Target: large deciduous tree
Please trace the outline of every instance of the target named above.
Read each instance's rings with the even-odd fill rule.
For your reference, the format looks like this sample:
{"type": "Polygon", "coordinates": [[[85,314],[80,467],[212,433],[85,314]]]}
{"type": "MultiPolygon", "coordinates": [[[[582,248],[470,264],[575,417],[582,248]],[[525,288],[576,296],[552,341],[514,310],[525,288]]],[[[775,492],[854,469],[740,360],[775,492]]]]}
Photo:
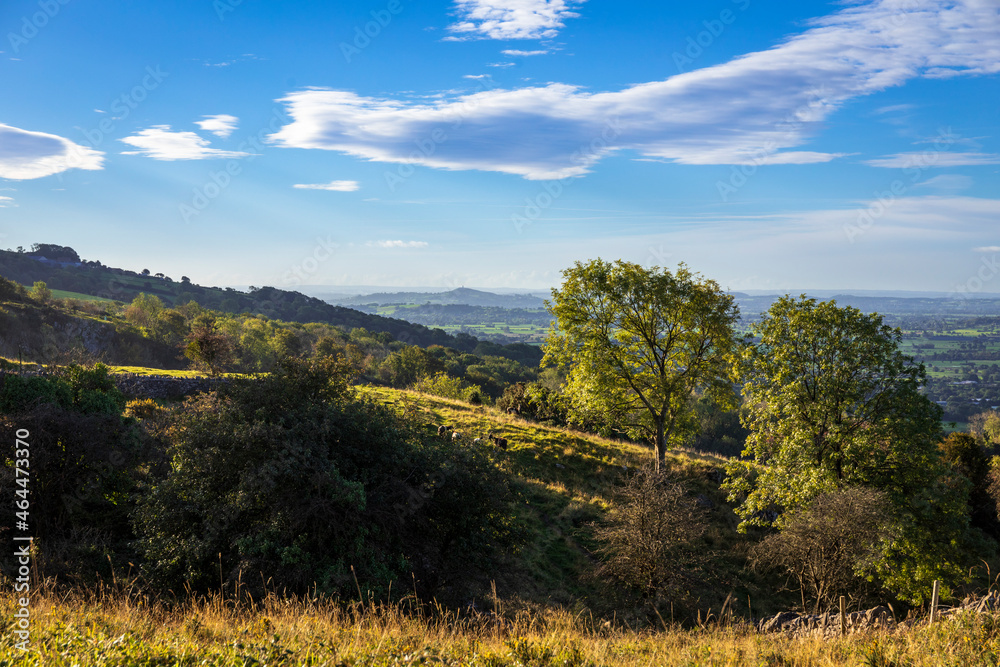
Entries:
{"type": "Polygon", "coordinates": [[[651,440],[656,450],[657,468],[663,462],[666,450],[694,427],[693,406],[698,393],[710,394],[723,403],[732,402],[732,386],[728,376],[728,357],[735,343],[733,328],[739,312],[731,296],[722,292],[717,284],[689,271],[682,263],[674,273],[657,267],[649,269],[621,260],[611,263],[596,259],[565,270],[562,288],[553,290],[549,308],[556,320],[546,343],[544,363],[556,363],[567,373],[566,391],[576,414],[651,440]]]}
{"type": "Polygon", "coordinates": [[[750,525],[786,527],[789,518],[810,505],[818,496],[850,487],[864,487],[887,492],[900,532],[884,544],[884,558],[875,570],[887,586],[909,599],[920,600],[932,578],[953,579],[960,573],[961,542],[965,539],[968,519],[965,509],[966,484],[949,473],[936,444],[941,438],[941,409],[918,391],[926,379],[923,366],[898,350],[902,333],[885,325],[879,315],[808,298],[780,298],[750,331],[756,339],[744,347],[735,370],[746,400],[745,424],[750,430],[743,459],[730,462],[725,485],[732,501],[740,501],[741,531],[750,525]]]}

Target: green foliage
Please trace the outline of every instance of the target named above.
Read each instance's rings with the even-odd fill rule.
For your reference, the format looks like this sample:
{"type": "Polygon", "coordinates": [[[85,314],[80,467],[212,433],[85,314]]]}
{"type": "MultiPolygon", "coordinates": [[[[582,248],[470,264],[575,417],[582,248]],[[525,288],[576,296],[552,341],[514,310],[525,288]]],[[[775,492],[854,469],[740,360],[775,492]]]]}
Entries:
{"type": "Polygon", "coordinates": [[[803,297],[797,300],[787,296],[777,301],[751,330],[758,340],[747,344],[735,369],[747,401],[745,424],[750,430],[744,459],[731,461],[725,485],[732,501],[740,502],[741,531],[750,525],[786,525],[792,512],[808,506],[817,496],[853,485],[885,491],[900,518],[901,537],[887,547],[877,571],[888,588],[914,601],[924,598],[933,578],[956,581],[968,557],[965,485],[951,478],[936,446],[940,438],[940,409],[918,392],[924,378],[924,367],[898,351],[900,332],[882,324],[881,317],[803,297]]]}
{"type": "Polygon", "coordinates": [[[1000,413],[995,410],[987,410],[972,416],[969,420],[969,428],[972,435],[979,439],[985,444],[989,446],[993,446],[1000,445],[1000,413]]]}
{"type": "Polygon", "coordinates": [[[0,277],[0,302],[8,301],[19,302],[23,302],[29,298],[27,290],[21,284],[6,278],[0,277]]]}
{"type": "Polygon", "coordinates": [[[198,317],[193,324],[191,331],[186,338],[187,343],[184,347],[184,355],[191,360],[207,369],[213,375],[217,375],[232,361],[233,355],[232,343],[229,337],[219,331],[215,318],[209,314],[198,317]]]}
{"type": "MultiPolygon", "coordinates": [[[[128,522],[129,496],[135,486],[137,461],[152,462],[152,457],[141,455],[137,433],[121,415],[125,402],[102,365],[91,368],[71,367],[58,376],[36,377],[5,376],[0,395],[0,460],[7,464],[0,468],[0,489],[19,488],[13,467],[14,449],[19,439],[27,442],[30,453],[30,523],[32,534],[46,547],[40,556],[43,574],[90,578],[97,573],[108,574],[113,562],[118,567],[133,557],[129,545],[132,538],[128,522]]],[[[12,529],[15,507],[5,505],[0,532],[12,529]]],[[[8,504],[17,498],[11,492],[8,504]]]]}
{"type": "Polygon", "coordinates": [[[554,425],[565,425],[569,423],[568,408],[565,397],[560,393],[552,390],[540,382],[527,383],[523,382],[518,382],[508,386],[496,403],[497,408],[505,412],[518,415],[523,418],[554,425]]]}
{"type": "Polygon", "coordinates": [[[77,252],[71,247],[54,244],[34,243],[29,255],[43,256],[50,260],[69,262],[80,262],[81,260],[77,252]]]}
{"type": "Polygon", "coordinates": [[[48,303],[52,298],[52,292],[44,281],[36,281],[29,293],[29,296],[33,299],[42,303],[48,303]]]}
{"type": "Polygon", "coordinates": [[[475,395],[482,401],[483,392],[480,387],[470,384],[463,379],[452,377],[444,372],[438,372],[433,375],[421,379],[412,386],[414,390],[442,397],[456,400],[471,401],[475,395]]]}
{"type": "Polygon", "coordinates": [[[130,305],[125,308],[124,315],[129,322],[136,326],[151,330],[154,330],[160,315],[164,309],[164,305],[160,298],[155,295],[148,295],[145,293],[141,293],[133,299],[130,305]]]}
{"type": "Polygon", "coordinates": [[[0,390],[0,413],[12,415],[28,411],[39,405],[52,405],[83,414],[121,415],[126,399],[115,386],[107,365],[97,364],[90,368],[72,365],[63,370],[60,374],[51,376],[33,376],[5,375],[0,390]]]}
{"type": "Polygon", "coordinates": [[[504,477],[481,452],[443,441],[404,421],[383,406],[356,398],[348,385],[350,370],[340,361],[328,358],[309,361],[283,359],[268,376],[234,380],[218,392],[187,400],[165,432],[172,444],[170,471],[141,497],[135,520],[151,579],[176,588],[180,580],[201,591],[219,581],[220,566],[229,585],[240,579],[254,591],[263,574],[269,588],[303,593],[311,589],[348,596],[356,593],[353,577],[377,596],[385,596],[392,581],[412,587],[411,572],[424,592],[462,584],[462,577],[489,567],[514,540],[515,534],[508,512],[513,496],[504,477]]]}
{"type": "Polygon", "coordinates": [[[728,356],[734,344],[733,326],[738,314],[732,297],[722,292],[716,282],[699,277],[681,264],[675,273],[621,261],[610,263],[597,259],[565,270],[562,288],[554,291],[550,310],[557,320],[545,346],[545,362],[567,370],[566,392],[578,421],[593,421],[624,430],[633,437],[646,437],[656,446],[658,463],[663,460],[667,447],[678,444],[694,429],[693,406],[697,391],[710,394],[723,404],[732,401],[732,388],[728,378],[728,356]]]}
{"type": "Polygon", "coordinates": [[[740,409],[729,409],[706,397],[702,397],[696,402],[695,411],[699,431],[692,437],[689,446],[699,451],[715,453],[730,457],[739,457],[744,448],[749,431],[741,424],[740,409]]]}
{"type": "Polygon", "coordinates": [[[414,346],[405,346],[401,349],[390,353],[381,363],[378,368],[378,375],[381,380],[394,387],[408,387],[436,371],[442,371],[440,362],[424,350],[414,346]]]}
{"type": "Polygon", "coordinates": [[[997,521],[997,506],[989,491],[990,481],[990,458],[981,443],[974,436],[964,433],[952,432],[939,445],[944,461],[951,465],[953,470],[969,482],[970,486],[969,499],[969,513],[972,521],[972,525],[985,531],[996,537],[1000,536],[1000,525],[997,521]]]}

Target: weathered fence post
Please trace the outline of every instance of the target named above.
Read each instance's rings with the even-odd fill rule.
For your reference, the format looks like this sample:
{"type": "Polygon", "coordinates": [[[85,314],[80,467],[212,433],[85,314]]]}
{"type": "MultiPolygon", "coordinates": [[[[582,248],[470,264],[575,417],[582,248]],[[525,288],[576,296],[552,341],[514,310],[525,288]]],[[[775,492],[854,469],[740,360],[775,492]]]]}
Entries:
{"type": "Polygon", "coordinates": [[[936,621],[938,602],[939,604],[939,580],[934,580],[933,585],[930,612],[930,623],[932,624],[936,621]]]}
{"type": "Polygon", "coordinates": [[[840,596],[839,600],[840,612],[840,619],[841,635],[843,636],[847,634],[846,609],[846,603],[845,596],[840,596]]]}

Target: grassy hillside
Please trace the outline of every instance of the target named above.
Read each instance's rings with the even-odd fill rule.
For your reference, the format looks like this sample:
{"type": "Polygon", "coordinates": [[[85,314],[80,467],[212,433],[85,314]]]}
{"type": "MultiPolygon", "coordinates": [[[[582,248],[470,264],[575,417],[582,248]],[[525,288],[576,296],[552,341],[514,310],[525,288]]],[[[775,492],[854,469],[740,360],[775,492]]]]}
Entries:
{"type": "MultiPolygon", "coordinates": [[[[483,447],[491,447],[486,438],[491,431],[508,440],[508,452],[496,451],[497,464],[514,476],[525,501],[519,516],[529,535],[525,548],[495,580],[501,597],[518,598],[531,605],[585,605],[598,614],[610,609],[609,591],[593,576],[596,562],[593,525],[606,517],[615,500],[615,493],[631,470],[652,463],[653,451],[645,446],[537,424],[488,408],[411,391],[367,387],[362,390],[433,431],[440,425],[452,425],[468,443],[481,437],[483,447]]],[[[724,459],[687,450],[669,452],[666,464],[684,479],[708,516],[709,528],[698,548],[706,555],[713,554],[712,568],[702,571],[691,595],[695,607],[683,612],[718,613],[730,593],[739,612],[747,614],[747,599],[752,600],[754,616],[791,607],[798,597],[779,590],[783,582],[766,580],[746,569],[746,551],[756,538],[736,532],[737,519],[720,488],[724,459]]]]}
{"type": "Polygon", "coordinates": [[[372,332],[386,332],[396,339],[420,346],[441,345],[467,352],[488,353],[537,364],[542,354],[536,347],[528,345],[501,346],[494,343],[487,343],[467,334],[451,335],[440,329],[432,329],[422,325],[333,305],[298,292],[270,287],[251,287],[247,293],[230,288],[206,287],[191,282],[184,276],[179,282],[167,276],[143,274],[123,269],[105,266],[95,261],[84,261],[80,266],[64,266],[40,262],[29,254],[0,250],[0,276],[27,285],[43,280],[51,290],[67,291],[130,303],[140,293],[155,295],[168,306],[179,306],[194,300],[203,307],[229,313],[252,313],[286,321],[326,323],[349,329],[362,328],[372,332]]]}

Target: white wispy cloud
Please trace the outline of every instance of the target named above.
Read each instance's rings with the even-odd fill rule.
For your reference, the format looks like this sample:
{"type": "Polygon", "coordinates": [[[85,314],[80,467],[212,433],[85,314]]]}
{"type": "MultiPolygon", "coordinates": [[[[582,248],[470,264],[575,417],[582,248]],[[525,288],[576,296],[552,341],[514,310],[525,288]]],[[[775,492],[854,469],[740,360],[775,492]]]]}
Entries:
{"type": "Polygon", "coordinates": [[[227,138],[238,126],[238,117],[226,114],[204,116],[205,120],[195,122],[202,130],[210,132],[222,138],[227,138]]]}
{"type": "Polygon", "coordinates": [[[889,168],[915,168],[973,166],[1000,164],[1000,154],[994,154],[970,152],[949,152],[928,150],[922,151],[898,153],[890,156],[865,161],[869,166],[889,168]]]}
{"type": "Polygon", "coordinates": [[[549,50],[521,50],[509,49],[502,51],[502,54],[514,57],[525,57],[550,54],[549,50]]]}
{"type": "Polygon", "coordinates": [[[970,188],[973,184],[973,179],[965,175],[951,174],[941,174],[928,179],[915,185],[914,187],[923,187],[946,191],[956,192],[970,188]]]}
{"type": "Polygon", "coordinates": [[[449,26],[449,31],[457,34],[445,39],[495,39],[499,40],[522,39],[538,39],[555,37],[564,25],[564,19],[580,16],[572,10],[585,0],[454,0],[459,21],[449,26]]]}
{"type": "Polygon", "coordinates": [[[237,158],[248,157],[251,153],[215,149],[210,147],[208,141],[193,132],[185,131],[171,131],[170,125],[158,125],[121,139],[122,142],[135,147],[140,150],[122,152],[127,155],[140,155],[163,161],[237,158]]]}
{"type": "Polygon", "coordinates": [[[360,188],[360,184],[356,181],[346,180],[337,180],[322,184],[296,184],[292,186],[297,189],[307,189],[346,192],[351,192],[356,191],[360,188]]]}
{"type": "Polygon", "coordinates": [[[490,75],[484,74],[480,74],[478,75],[463,75],[463,78],[477,80],[490,78],[490,75]]]}
{"type": "Polygon", "coordinates": [[[375,161],[419,164],[444,169],[475,169],[517,174],[530,179],[548,179],[583,175],[605,155],[625,148],[646,157],[687,164],[797,164],[827,161],[840,155],[797,149],[819,132],[825,120],[849,100],[900,85],[916,77],[939,78],[1000,72],[1000,12],[987,0],[924,0],[916,9],[909,0],[878,0],[847,8],[812,22],[807,30],[770,49],[751,53],[726,63],[611,92],[592,92],[564,83],[510,90],[496,89],[431,102],[368,97],[341,90],[311,89],[291,93],[282,99],[293,121],[271,137],[278,145],[336,151],[375,161]],[[434,143],[434,151],[414,151],[415,141],[427,143],[436,132],[448,138],[434,143]]]}
{"type": "Polygon", "coordinates": [[[9,207],[13,205],[14,199],[10,197],[4,196],[0,196],[0,208],[5,207],[9,207]]]}
{"type": "Polygon", "coordinates": [[[60,136],[20,129],[12,126],[0,124],[0,178],[15,180],[35,179],[63,172],[69,169],[99,170],[103,168],[104,154],[89,147],[79,145],[60,136]]]}
{"type": "Polygon", "coordinates": [[[1000,246],[984,246],[980,247],[977,247],[973,249],[975,252],[990,253],[995,253],[1000,252],[1000,246]]]}
{"type": "Polygon", "coordinates": [[[429,246],[428,242],[418,241],[386,240],[376,241],[370,242],[366,245],[377,247],[386,248],[424,248],[429,246]]]}

